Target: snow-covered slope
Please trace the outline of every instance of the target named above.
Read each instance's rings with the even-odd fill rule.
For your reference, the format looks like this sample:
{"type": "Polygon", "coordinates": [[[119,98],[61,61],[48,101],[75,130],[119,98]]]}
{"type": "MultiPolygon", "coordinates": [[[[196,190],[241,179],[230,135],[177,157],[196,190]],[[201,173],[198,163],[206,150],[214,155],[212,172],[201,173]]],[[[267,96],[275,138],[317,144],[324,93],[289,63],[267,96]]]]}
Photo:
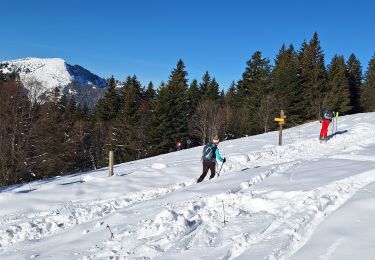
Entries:
{"type": "Polygon", "coordinates": [[[77,65],[71,65],[67,63],[62,59],[58,58],[48,58],[44,59],[40,58],[26,58],[15,60],[0,62],[0,71],[6,73],[17,72],[20,76],[22,82],[26,89],[30,91],[31,95],[36,95],[38,96],[47,91],[51,90],[56,87],[60,88],[63,92],[67,88],[69,88],[89,85],[92,88],[106,88],[106,80],[94,74],[82,67],[77,65]],[[35,89],[37,85],[39,89],[35,89]]]}
{"type": "Polygon", "coordinates": [[[115,176],[107,177],[108,169],[102,169],[83,174],[72,175],[0,189],[0,259],[127,259],[334,259],[373,259],[375,255],[375,229],[373,223],[375,211],[375,112],[342,117],[338,119],[337,132],[330,130],[331,138],[327,143],[318,143],[319,122],[314,122],[284,131],[284,146],[277,146],[278,132],[273,132],[257,136],[222,142],[219,147],[222,155],[227,158],[219,177],[197,184],[196,180],[201,172],[200,158],[202,146],[114,166],[115,176]]]}

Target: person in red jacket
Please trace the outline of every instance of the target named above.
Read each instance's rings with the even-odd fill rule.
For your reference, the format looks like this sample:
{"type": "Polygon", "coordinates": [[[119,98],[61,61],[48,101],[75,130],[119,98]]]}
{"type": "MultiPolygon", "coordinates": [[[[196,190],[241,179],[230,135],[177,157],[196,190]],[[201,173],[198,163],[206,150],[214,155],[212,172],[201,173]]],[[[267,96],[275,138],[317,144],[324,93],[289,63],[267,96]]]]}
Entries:
{"type": "Polygon", "coordinates": [[[328,129],[329,125],[332,120],[333,116],[333,112],[332,109],[328,108],[326,108],[323,110],[322,117],[322,121],[321,119],[322,125],[322,127],[320,132],[320,136],[319,138],[320,142],[325,141],[327,141],[328,129]]]}
{"type": "Polygon", "coordinates": [[[178,141],[176,143],[176,150],[179,151],[181,150],[181,143],[182,142],[178,141]]]}

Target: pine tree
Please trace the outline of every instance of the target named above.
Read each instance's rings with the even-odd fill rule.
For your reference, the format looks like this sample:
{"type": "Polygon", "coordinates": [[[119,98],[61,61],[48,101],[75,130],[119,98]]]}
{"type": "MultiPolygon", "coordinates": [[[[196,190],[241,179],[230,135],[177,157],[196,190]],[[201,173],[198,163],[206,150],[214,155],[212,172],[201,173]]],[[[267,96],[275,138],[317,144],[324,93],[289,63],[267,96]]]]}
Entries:
{"type": "Polygon", "coordinates": [[[86,102],[84,102],[83,105],[80,103],[78,104],[74,117],[78,120],[88,121],[92,118],[90,118],[90,114],[88,106],[86,102]]]}
{"type": "Polygon", "coordinates": [[[208,99],[215,101],[219,100],[220,99],[219,88],[219,84],[217,83],[215,78],[213,78],[208,86],[207,95],[206,95],[208,99]]]}
{"type": "Polygon", "coordinates": [[[109,81],[108,88],[105,93],[103,97],[99,100],[95,108],[95,113],[97,120],[106,121],[111,121],[115,119],[119,109],[120,105],[120,99],[119,94],[116,89],[116,81],[113,76],[109,79],[109,81]]]}
{"type": "Polygon", "coordinates": [[[49,97],[48,101],[43,104],[38,112],[38,119],[36,122],[32,131],[33,161],[31,162],[34,166],[33,171],[38,176],[45,178],[54,176],[66,173],[74,169],[74,153],[71,152],[70,147],[70,131],[71,129],[67,121],[64,116],[64,111],[65,101],[60,99],[61,95],[59,89],[55,88],[48,96],[49,97]]]}
{"type": "Polygon", "coordinates": [[[165,87],[162,86],[159,91],[154,111],[153,121],[155,126],[153,132],[153,139],[154,149],[156,153],[166,152],[174,149],[176,141],[182,141],[187,137],[189,108],[188,97],[187,73],[185,70],[185,66],[182,60],[179,60],[175,69],[171,73],[168,83],[165,87]]]}
{"type": "Polygon", "coordinates": [[[206,71],[202,78],[202,82],[199,85],[200,92],[201,96],[201,99],[205,99],[214,100],[214,101],[219,99],[219,85],[216,81],[215,78],[211,79],[211,77],[208,71],[206,71]]]}
{"type": "Polygon", "coordinates": [[[172,150],[173,140],[171,141],[169,137],[173,134],[172,128],[171,126],[171,122],[169,118],[170,109],[170,105],[167,103],[169,98],[169,94],[163,81],[159,88],[157,96],[155,103],[154,111],[152,115],[152,120],[151,135],[152,141],[151,148],[153,153],[156,154],[164,153],[172,150]]]}
{"type": "Polygon", "coordinates": [[[151,81],[145,93],[145,101],[142,106],[141,109],[142,113],[141,122],[141,127],[143,130],[145,138],[144,142],[146,148],[144,152],[145,157],[146,156],[150,156],[154,153],[152,146],[152,137],[153,129],[152,131],[153,123],[153,116],[155,105],[156,105],[157,93],[154,88],[154,86],[151,81]]]}
{"type": "Polygon", "coordinates": [[[72,99],[68,101],[67,109],[67,113],[66,117],[70,125],[72,125],[70,133],[69,143],[69,147],[70,151],[74,154],[74,171],[82,171],[93,170],[97,167],[94,156],[95,153],[93,145],[95,124],[89,110],[87,103],[85,101],[83,104],[79,103],[78,105],[74,106],[76,100],[72,99]]]}
{"type": "Polygon", "coordinates": [[[92,160],[91,158],[92,163],[96,168],[101,167],[108,166],[108,152],[114,148],[112,144],[113,143],[112,138],[112,127],[109,122],[99,121],[95,118],[91,133],[91,154],[92,160]]]}
{"type": "Polygon", "coordinates": [[[271,122],[264,122],[260,114],[259,115],[262,102],[271,91],[271,79],[270,64],[268,58],[262,58],[262,55],[260,51],[256,51],[248,62],[245,71],[242,76],[242,78],[238,83],[238,101],[241,105],[239,108],[239,118],[241,118],[240,127],[240,131],[241,135],[249,135],[259,133],[263,131],[265,125],[267,125],[271,122]]]}
{"type": "Polygon", "coordinates": [[[365,79],[364,84],[361,95],[362,104],[365,112],[374,112],[375,110],[375,53],[369,62],[367,70],[365,75],[365,79]]]}
{"type": "Polygon", "coordinates": [[[200,89],[198,85],[198,83],[196,79],[194,79],[191,83],[188,91],[189,105],[189,117],[190,119],[194,112],[201,99],[201,94],[200,89]]]}
{"type": "Polygon", "coordinates": [[[225,137],[231,139],[238,137],[239,137],[238,128],[239,130],[238,121],[238,103],[236,102],[237,96],[237,87],[234,82],[232,82],[229,87],[227,92],[225,96],[225,101],[227,116],[226,121],[227,123],[225,131],[225,137]]]}
{"type": "Polygon", "coordinates": [[[153,110],[155,106],[156,98],[157,94],[152,83],[153,82],[150,82],[144,94],[144,98],[141,104],[140,130],[140,135],[143,140],[142,141],[142,147],[143,145],[141,156],[143,157],[147,157],[152,155],[152,138],[151,140],[152,135],[150,130],[152,126],[152,118],[153,110]]]}
{"type": "Polygon", "coordinates": [[[360,95],[362,83],[362,68],[360,62],[356,57],[354,54],[351,54],[348,61],[347,62],[347,71],[349,84],[350,94],[350,104],[352,108],[351,113],[358,113],[362,111],[361,105],[360,102],[360,95]]]}
{"type": "Polygon", "coordinates": [[[349,84],[346,72],[346,68],[345,64],[344,57],[335,55],[332,59],[331,63],[328,67],[328,82],[329,100],[327,104],[336,111],[339,111],[343,113],[347,113],[351,111],[350,101],[350,97],[349,84]]]}
{"type": "Polygon", "coordinates": [[[328,101],[329,97],[326,88],[327,77],[324,62],[324,55],[320,45],[317,32],[313,37],[307,45],[306,42],[303,42],[299,55],[300,79],[300,83],[303,89],[304,101],[305,101],[303,105],[306,108],[303,114],[305,120],[319,118],[322,110],[325,105],[328,101]]]}
{"type": "Polygon", "coordinates": [[[202,78],[202,82],[199,84],[200,96],[201,94],[201,99],[205,99],[208,98],[208,92],[209,86],[211,82],[211,77],[208,72],[209,71],[206,71],[202,78]]]}
{"type": "Polygon", "coordinates": [[[142,113],[141,108],[144,96],[144,90],[140,83],[135,76],[127,78],[123,88],[124,95],[121,107],[113,129],[113,140],[116,153],[115,153],[117,161],[121,162],[138,159],[142,157],[142,150],[144,146],[144,137],[140,126],[142,113]]]}
{"type": "Polygon", "coordinates": [[[154,86],[152,82],[149,82],[148,86],[145,92],[145,99],[151,104],[155,101],[156,97],[156,90],[155,92],[154,86]]]}
{"type": "Polygon", "coordinates": [[[88,120],[78,119],[74,123],[72,130],[70,134],[71,135],[70,140],[70,150],[74,155],[74,171],[86,171],[90,169],[96,169],[95,161],[93,156],[94,152],[92,148],[93,126],[93,122],[88,120]]]}
{"type": "Polygon", "coordinates": [[[303,112],[302,100],[303,100],[301,85],[299,84],[299,80],[298,57],[295,51],[293,46],[291,45],[286,49],[285,45],[282,45],[281,49],[276,57],[275,66],[272,72],[272,83],[274,91],[278,101],[279,108],[284,110],[288,117],[288,125],[296,125],[302,123],[302,118],[301,116],[303,112]]]}
{"type": "Polygon", "coordinates": [[[75,97],[76,96],[71,96],[69,100],[66,105],[65,114],[65,116],[69,123],[73,124],[76,118],[77,107],[77,103],[75,97]]]}
{"type": "Polygon", "coordinates": [[[237,104],[236,102],[237,94],[237,87],[234,81],[232,81],[229,87],[225,97],[227,102],[230,106],[234,108],[237,104]]]}
{"type": "Polygon", "coordinates": [[[102,166],[107,165],[108,161],[108,152],[114,150],[116,141],[113,137],[113,125],[116,118],[121,105],[120,95],[116,89],[117,83],[113,76],[108,80],[108,87],[103,96],[98,102],[94,109],[94,113],[95,123],[93,129],[94,137],[92,140],[92,144],[94,148],[94,152],[92,156],[94,157],[93,161],[96,166],[102,166]]]}

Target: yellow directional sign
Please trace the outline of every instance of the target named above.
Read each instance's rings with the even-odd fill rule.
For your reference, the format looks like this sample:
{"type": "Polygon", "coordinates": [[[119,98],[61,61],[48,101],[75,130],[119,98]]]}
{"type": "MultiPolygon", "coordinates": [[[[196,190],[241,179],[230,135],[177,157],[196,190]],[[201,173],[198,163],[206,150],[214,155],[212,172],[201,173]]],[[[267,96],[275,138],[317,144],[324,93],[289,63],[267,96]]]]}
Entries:
{"type": "Polygon", "coordinates": [[[278,122],[284,122],[285,121],[284,118],[275,118],[275,121],[278,122]]]}

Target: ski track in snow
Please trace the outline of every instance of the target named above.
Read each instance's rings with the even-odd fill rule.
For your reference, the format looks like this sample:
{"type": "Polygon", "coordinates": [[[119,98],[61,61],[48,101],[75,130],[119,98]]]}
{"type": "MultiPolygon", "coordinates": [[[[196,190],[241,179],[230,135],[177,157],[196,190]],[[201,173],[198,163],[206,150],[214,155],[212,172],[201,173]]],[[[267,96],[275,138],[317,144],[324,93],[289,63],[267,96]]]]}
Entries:
{"type": "MultiPolygon", "coordinates": [[[[230,232],[230,236],[223,238],[227,248],[222,260],[241,258],[246,259],[246,253],[254,250],[259,253],[268,244],[273,244],[273,251],[263,255],[263,259],[284,259],[296,252],[308,239],[319,224],[331,213],[339,207],[365,185],[375,181],[375,171],[368,171],[309,191],[284,194],[291,198],[287,200],[270,198],[269,191],[253,191],[251,187],[275,174],[282,173],[305,160],[311,160],[344,151],[349,152],[375,142],[375,132],[371,124],[359,123],[353,132],[361,132],[362,140],[356,140],[354,135],[341,135],[333,138],[326,144],[319,144],[317,139],[310,139],[279,147],[273,147],[245,154],[241,153],[228,155],[228,163],[224,165],[222,174],[227,175],[258,167],[273,166],[268,170],[262,171],[239,184],[237,188],[205,198],[169,204],[152,219],[147,218],[139,223],[140,228],[135,231],[124,232],[116,235],[115,239],[109,240],[90,249],[82,259],[92,259],[116,256],[144,259],[154,258],[162,253],[187,250],[202,244],[207,246],[215,244],[218,237],[226,235],[222,230],[229,226],[237,218],[250,223],[259,216],[268,218],[260,229],[245,231],[238,230],[230,232]],[[247,207],[248,202],[266,205],[259,212],[247,207]],[[228,224],[222,224],[225,218],[228,224]]],[[[124,194],[112,199],[99,200],[82,203],[68,203],[50,211],[32,212],[3,216],[0,225],[0,252],[9,246],[27,240],[42,239],[81,224],[104,217],[124,208],[160,198],[169,194],[189,187],[195,184],[195,179],[165,187],[124,194]]],[[[336,155],[337,158],[356,160],[356,156],[336,155]]],[[[188,160],[180,160],[171,165],[177,166],[184,164],[188,160]]],[[[357,157],[358,160],[373,160],[373,157],[357,157]]]]}
{"type": "MultiPolygon", "coordinates": [[[[152,219],[146,219],[136,231],[122,234],[117,239],[105,241],[102,246],[97,246],[91,249],[91,254],[81,259],[91,259],[120,256],[127,258],[136,256],[140,259],[151,259],[168,250],[187,250],[191,247],[199,245],[210,246],[214,245],[221,228],[225,228],[223,222],[225,217],[228,224],[238,217],[250,222],[258,213],[247,209],[246,204],[253,200],[263,204],[269,201],[267,192],[258,194],[253,191],[246,192],[254,182],[254,179],[240,184],[241,188],[214,196],[173,205],[169,205],[152,219]],[[222,203],[226,204],[223,212],[222,203]],[[139,242],[134,244],[134,239],[139,242]],[[130,248],[125,247],[132,244],[130,248]]],[[[335,182],[308,192],[298,192],[288,195],[292,197],[290,204],[280,199],[267,204],[261,212],[263,219],[265,212],[272,221],[257,233],[242,232],[226,240],[231,240],[231,246],[226,255],[220,259],[225,260],[240,258],[243,253],[255,246],[254,251],[259,247],[270,248],[263,245],[275,243],[277,247],[269,254],[264,255],[261,259],[284,259],[291,255],[306,242],[317,226],[331,213],[343,204],[360,189],[371,182],[375,182],[375,170],[373,170],[335,182]]],[[[285,169],[286,168],[275,170],[274,174],[285,169]]],[[[242,259],[249,259],[247,256],[242,259]]]]}
{"type": "MultiPolygon", "coordinates": [[[[140,203],[159,198],[167,194],[195,184],[195,179],[190,181],[173,185],[165,188],[160,188],[127,194],[111,199],[99,200],[86,203],[72,203],[66,204],[54,210],[21,214],[17,214],[8,216],[3,216],[3,220],[0,224],[0,250],[4,247],[11,245],[24,240],[41,239],[60,232],[68,228],[94,220],[105,216],[118,210],[140,203]]],[[[274,170],[269,170],[253,177],[248,182],[240,184],[249,186],[261,181],[274,173],[274,170]]],[[[279,166],[279,168],[285,168],[285,166],[279,166]]]]}
{"type": "Polygon", "coordinates": [[[103,217],[120,209],[142,202],[154,199],[184,187],[188,184],[181,183],[164,188],[159,188],[151,190],[127,194],[111,199],[99,200],[86,203],[72,203],[66,204],[59,208],[54,210],[23,214],[19,214],[8,216],[4,216],[3,220],[0,224],[0,248],[25,240],[40,239],[60,232],[70,227],[103,217]]]}
{"type": "MultiPolygon", "coordinates": [[[[244,216],[248,221],[255,217],[256,213],[244,210],[244,205],[238,202],[262,199],[262,194],[257,194],[252,191],[245,192],[253,185],[267,178],[275,173],[280,173],[300,163],[299,159],[314,158],[322,157],[334,152],[355,150],[374,142],[374,131],[367,131],[367,126],[359,130],[368,135],[359,142],[350,136],[337,139],[336,143],[327,147],[311,146],[311,143],[317,143],[317,140],[312,140],[282,147],[277,147],[267,151],[250,153],[246,155],[234,155],[229,157],[232,163],[225,170],[226,174],[237,171],[246,165],[250,168],[278,163],[284,163],[277,167],[253,177],[249,181],[241,183],[237,189],[208,198],[183,203],[184,205],[170,205],[169,209],[162,210],[153,220],[146,220],[143,227],[139,229],[140,234],[130,236],[128,233],[113,241],[109,240],[102,245],[91,249],[91,254],[81,259],[94,259],[98,257],[121,256],[127,258],[152,259],[164,252],[176,250],[184,251],[195,245],[203,244],[211,247],[215,242],[215,238],[223,235],[219,233],[226,214],[228,219],[244,216]],[[127,241],[135,238],[141,241],[135,245],[127,241]],[[221,208],[221,203],[228,204],[224,214],[221,208]],[[342,139],[346,139],[346,144],[351,147],[341,146],[342,139]],[[289,154],[288,158],[282,158],[285,153],[289,154]],[[126,248],[126,244],[134,245],[131,248],[126,248]],[[313,157],[308,154],[320,156],[313,157]],[[321,150],[320,154],[315,152],[321,150]]],[[[275,248],[271,253],[265,254],[259,259],[284,259],[296,252],[308,239],[319,224],[331,213],[342,205],[359,190],[366,185],[375,181],[375,171],[369,171],[318,188],[311,191],[297,193],[287,205],[281,200],[272,205],[278,205],[265,210],[272,220],[267,227],[257,233],[243,233],[233,236],[230,248],[222,259],[249,259],[248,256],[241,257],[246,251],[263,247],[267,248],[263,244],[275,244],[271,248],[275,248]]],[[[266,196],[263,202],[268,201],[266,196]]]]}
{"type": "Polygon", "coordinates": [[[295,162],[277,166],[270,170],[261,173],[243,182],[236,188],[209,198],[202,198],[195,200],[174,204],[170,204],[152,219],[147,219],[142,223],[138,233],[131,232],[123,234],[118,238],[113,241],[109,240],[104,243],[104,246],[96,246],[89,251],[96,251],[88,256],[83,257],[82,259],[95,259],[108,256],[116,256],[122,253],[112,248],[123,248],[123,244],[133,244],[122,241],[128,239],[131,241],[135,238],[140,242],[130,248],[129,247],[122,257],[133,257],[137,254],[140,259],[147,259],[155,257],[161,252],[173,249],[175,243],[187,249],[192,246],[200,243],[204,240],[204,244],[211,245],[215,243],[215,236],[219,233],[224,217],[222,209],[222,203],[232,202],[225,206],[225,214],[230,213],[226,216],[232,218],[239,214],[243,215],[245,211],[240,208],[243,206],[235,207],[232,204],[238,199],[245,201],[251,199],[252,195],[240,193],[247,190],[253,185],[269,177],[273,174],[281,172],[300,162],[295,162]],[[143,256],[142,252],[148,252],[143,256]],[[129,239],[130,233],[132,235],[129,239]]]}
{"type": "Polygon", "coordinates": [[[264,259],[284,259],[296,252],[308,239],[319,224],[330,214],[342,205],[359,190],[365,186],[375,181],[375,170],[371,170],[327,185],[308,192],[304,192],[294,197],[288,205],[282,205],[279,211],[273,214],[276,220],[271,226],[259,234],[243,234],[233,239],[234,245],[227,255],[224,259],[233,259],[239,256],[253,245],[261,246],[261,243],[276,243],[282,238],[283,243],[279,244],[277,248],[270,254],[265,256],[264,259]]]}
{"type": "Polygon", "coordinates": [[[319,259],[328,260],[330,256],[334,253],[337,247],[342,243],[343,239],[344,238],[341,238],[337,240],[330,246],[325,254],[320,256],[319,259]]]}

